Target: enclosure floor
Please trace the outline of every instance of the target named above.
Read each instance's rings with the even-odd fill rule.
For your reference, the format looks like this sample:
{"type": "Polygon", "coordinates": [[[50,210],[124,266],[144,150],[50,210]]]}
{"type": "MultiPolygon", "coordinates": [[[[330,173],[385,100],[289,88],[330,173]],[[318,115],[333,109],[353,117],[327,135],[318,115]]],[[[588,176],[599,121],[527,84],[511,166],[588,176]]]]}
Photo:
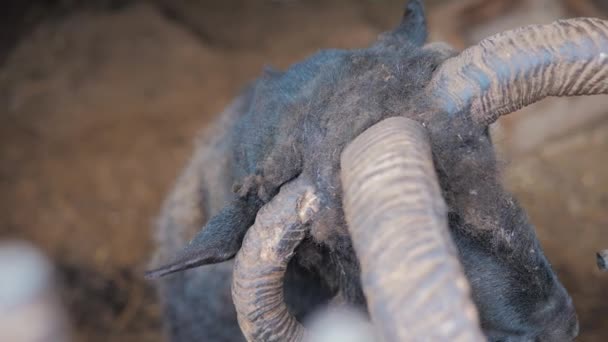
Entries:
{"type": "Polygon", "coordinates": [[[608,117],[595,125],[591,125],[567,136],[544,144],[540,150],[512,161],[505,169],[507,181],[537,227],[537,233],[548,258],[557,272],[558,276],[572,296],[579,316],[581,332],[580,341],[605,341],[608,336],[608,274],[600,272],[596,266],[595,252],[607,248],[608,244],[608,117]]]}
{"type": "MultiPolygon", "coordinates": [[[[45,20],[17,43],[0,69],[0,238],[23,238],[33,241],[52,257],[60,270],[77,337],[81,341],[161,341],[160,316],[153,289],[140,277],[152,250],[152,223],[171,184],[188,159],[196,133],[220,111],[246,82],[256,77],[266,63],[282,68],[322,48],[364,47],[382,31],[399,20],[397,1],[386,1],[385,7],[370,9],[365,1],[335,1],[295,1],[256,10],[253,20],[248,14],[214,8],[213,16],[200,20],[209,26],[193,30],[163,15],[156,7],[142,3],[114,10],[78,10],[45,20]],[[389,23],[379,18],[395,18],[389,23]]],[[[505,177],[530,214],[548,256],[575,301],[581,321],[581,341],[605,341],[608,337],[608,275],[596,271],[594,251],[608,246],[608,116],[604,115],[593,124],[571,130],[527,152],[505,156],[505,177]]],[[[441,22],[431,22],[429,26],[440,28],[441,22]]]]}

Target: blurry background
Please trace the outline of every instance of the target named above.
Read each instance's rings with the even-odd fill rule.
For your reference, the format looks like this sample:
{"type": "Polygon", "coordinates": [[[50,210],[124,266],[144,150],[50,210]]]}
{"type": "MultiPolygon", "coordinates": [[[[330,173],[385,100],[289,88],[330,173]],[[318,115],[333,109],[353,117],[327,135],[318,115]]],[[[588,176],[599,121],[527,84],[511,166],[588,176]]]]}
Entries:
{"type": "MultiPolygon", "coordinates": [[[[151,252],[151,227],[163,197],[192,152],[194,137],[230,100],[246,82],[257,76],[266,63],[282,69],[322,48],[362,48],[399,21],[405,0],[230,0],[215,1],[159,0],[24,1],[3,1],[0,16],[0,239],[21,238],[33,242],[56,263],[77,341],[160,341],[160,313],[150,286],[141,276],[151,252]]],[[[608,96],[546,100],[501,120],[493,130],[503,158],[505,179],[530,214],[548,256],[575,301],[581,322],[581,341],[606,341],[608,337],[608,275],[599,273],[595,265],[595,251],[608,246],[608,96]]],[[[580,16],[608,17],[607,0],[427,0],[431,40],[444,40],[461,49],[491,34],[525,24],[549,22],[557,18],[580,16]]]]}

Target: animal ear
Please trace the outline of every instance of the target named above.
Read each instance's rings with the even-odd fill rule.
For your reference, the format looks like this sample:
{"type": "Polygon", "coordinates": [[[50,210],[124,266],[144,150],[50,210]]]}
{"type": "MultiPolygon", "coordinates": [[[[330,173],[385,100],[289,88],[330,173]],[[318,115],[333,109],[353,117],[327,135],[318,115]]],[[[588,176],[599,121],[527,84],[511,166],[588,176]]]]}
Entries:
{"type": "Polygon", "coordinates": [[[421,0],[409,0],[407,4],[400,24],[394,32],[397,35],[402,35],[413,44],[417,46],[422,46],[425,42],[427,38],[428,32],[427,33],[426,19],[424,7],[421,0]]]}
{"type": "Polygon", "coordinates": [[[204,265],[222,262],[230,259],[234,257],[240,248],[244,236],[248,228],[252,225],[260,205],[240,198],[232,202],[211,219],[187,246],[183,248],[171,262],[160,267],[146,272],[145,276],[150,279],[158,278],[173,273],[204,265]]]}
{"type": "Polygon", "coordinates": [[[608,249],[604,250],[603,250],[597,253],[597,264],[599,269],[603,271],[608,271],[608,249]]]}

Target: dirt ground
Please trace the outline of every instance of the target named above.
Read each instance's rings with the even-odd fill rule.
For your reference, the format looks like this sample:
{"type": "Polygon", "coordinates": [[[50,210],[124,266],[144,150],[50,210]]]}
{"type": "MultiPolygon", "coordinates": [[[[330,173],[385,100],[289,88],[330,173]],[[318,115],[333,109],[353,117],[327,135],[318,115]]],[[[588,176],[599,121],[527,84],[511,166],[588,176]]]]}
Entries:
{"type": "MultiPolygon", "coordinates": [[[[194,136],[227,104],[245,82],[257,76],[265,64],[282,68],[320,49],[363,47],[399,20],[403,1],[347,0],[167,1],[98,1],[94,7],[78,1],[47,2],[35,11],[36,25],[23,29],[17,39],[2,44],[0,80],[0,239],[19,238],[32,241],[54,259],[64,284],[64,293],[78,341],[161,341],[160,314],[153,291],[141,275],[152,250],[151,227],[164,196],[191,153],[194,136]]],[[[606,95],[558,102],[545,101],[526,111],[498,123],[496,132],[505,163],[505,179],[527,208],[548,256],[574,299],[581,322],[581,341],[605,341],[608,336],[608,274],[601,274],[595,267],[595,251],[608,246],[608,116],[606,95]]],[[[523,24],[587,14],[585,6],[560,6],[557,1],[493,1],[471,7],[472,0],[429,0],[431,40],[445,40],[462,48],[493,32],[523,24]]]]}

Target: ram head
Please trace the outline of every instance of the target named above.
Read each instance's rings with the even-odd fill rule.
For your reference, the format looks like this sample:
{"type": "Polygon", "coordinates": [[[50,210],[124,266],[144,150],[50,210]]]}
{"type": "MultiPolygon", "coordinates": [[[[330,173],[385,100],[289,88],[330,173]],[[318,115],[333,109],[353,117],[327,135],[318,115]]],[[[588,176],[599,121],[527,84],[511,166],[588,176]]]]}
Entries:
{"type": "MultiPolygon", "coordinates": [[[[573,303],[544,255],[532,224],[514,197],[503,187],[488,127],[499,118],[546,97],[603,94],[608,93],[608,22],[589,18],[562,20],[546,25],[530,26],[497,34],[459,53],[442,43],[426,43],[427,34],[422,1],[409,1],[400,26],[380,36],[370,48],[354,50],[324,50],[284,71],[269,70],[242,92],[216,126],[202,150],[217,158],[195,157],[166,208],[192,207],[192,212],[208,210],[209,202],[227,201],[204,224],[197,235],[169,262],[147,274],[153,278],[235,258],[232,280],[232,295],[240,328],[250,341],[298,341],[306,336],[302,318],[323,304],[344,303],[366,310],[385,341],[403,341],[423,336],[428,340],[560,341],[573,339],[579,331],[573,303]],[[298,293],[306,293],[308,300],[298,300],[298,293]]],[[[179,225],[180,218],[164,220],[165,237],[179,225]]]]}

